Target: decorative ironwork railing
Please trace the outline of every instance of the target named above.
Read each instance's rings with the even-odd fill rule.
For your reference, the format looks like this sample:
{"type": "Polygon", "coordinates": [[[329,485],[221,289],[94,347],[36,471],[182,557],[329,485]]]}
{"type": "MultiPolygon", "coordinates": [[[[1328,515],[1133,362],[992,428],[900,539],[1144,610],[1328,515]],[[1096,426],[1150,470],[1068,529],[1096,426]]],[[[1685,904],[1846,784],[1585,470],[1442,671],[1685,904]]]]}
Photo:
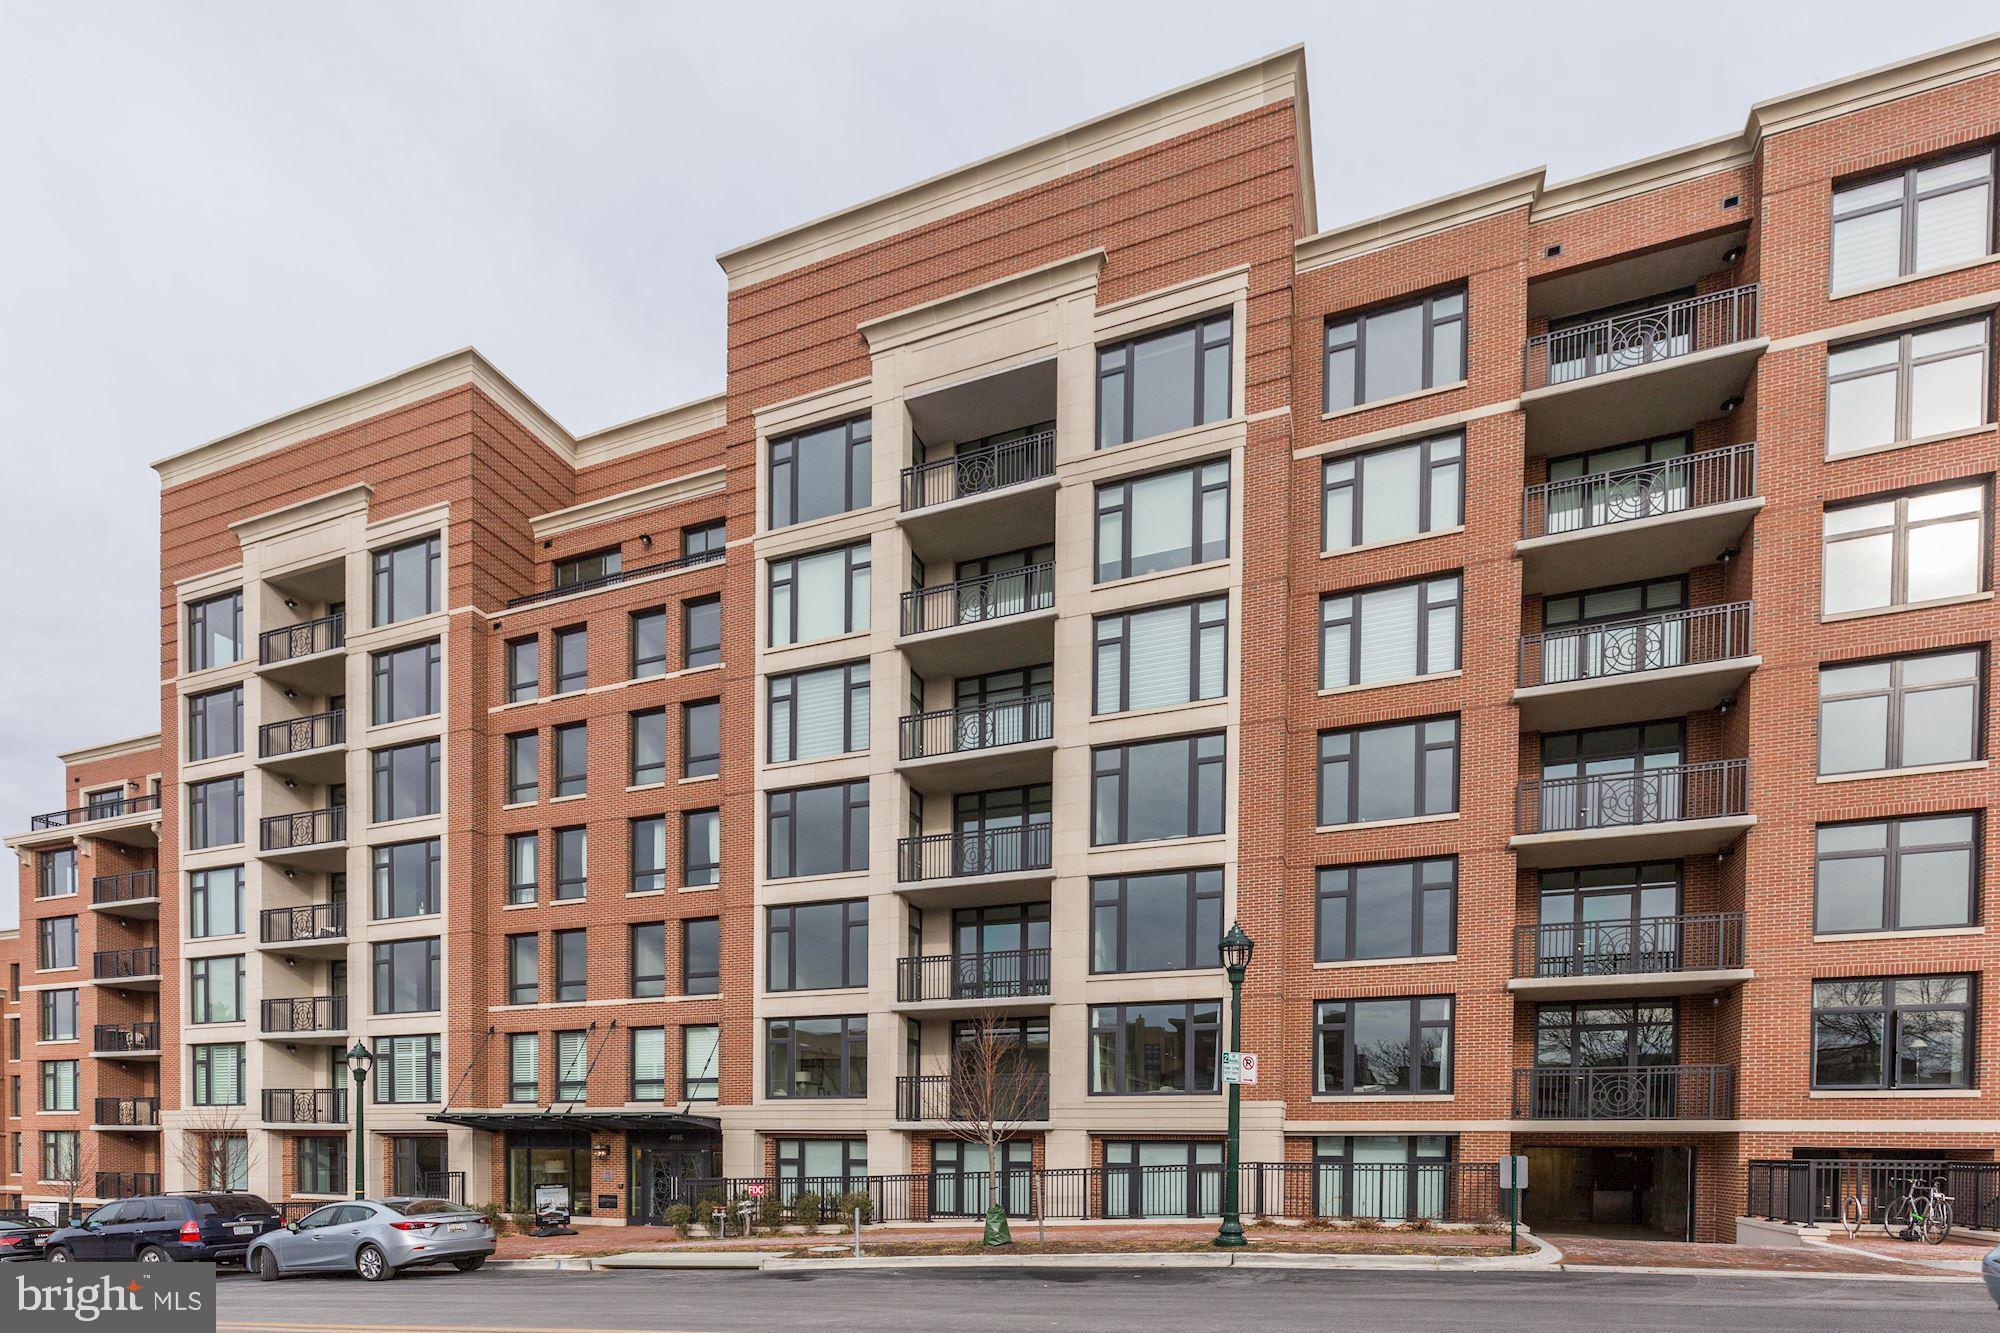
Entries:
{"type": "Polygon", "coordinates": [[[1512,1110],[1516,1118],[1601,1120],[1606,1119],[1729,1119],[1734,1117],[1734,1067],[1721,1065],[1665,1065],[1657,1066],[1574,1068],[1568,1066],[1516,1069],[1512,1110]]]}
{"type": "Polygon", "coordinates": [[[1524,488],[1523,538],[1559,535],[1672,514],[1753,498],[1756,492],[1756,444],[1742,443],[1621,469],[1540,483],[1524,488]]]}
{"type": "Polygon", "coordinates": [[[1007,442],[970,448],[948,457],[901,470],[901,509],[908,512],[1038,480],[1054,474],[1055,432],[1045,431],[1007,442]]]}
{"type": "Polygon", "coordinates": [[[1053,695],[1037,694],[1020,698],[903,716],[900,731],[900,755],[905,761],[1049,740],[1053,734],[1053,695]]]}
{"type": "Polygon", "coordinates": [[[904,592],[901,602],[901,633],[911,635],[955,626],[975,624],[1051,608],[1054,601],[1054,563],[1043,563],[904,592]]]}
{"type": "Polygon", "coordinates": [[[1518,680],[1522,688],[1606,678],[1642,672],[1718,662],[1749,655],[1751,648],[1751,603],[1739,603],[1684,609],[1659,614],[1547,630],[1521,638],[1518,680]]]}
{"type": "Polygon", "coordinates": [[[264,632],[259,635],[259,662],[265,666],[339,649],[345,645],[345,612],[334,613],[264,632]]]}
{"type": "Polygon", "coordinates": [[[345,709],[335,709],[300,717],[267,723],[259,727],[259,750],[261,757],[271,758],[345,744],[345,709]]]}
{"type": "Polygon", "coordinates": [[[907,837],[898,840],[898,881],[907,883],[938,879],[1044,870],[1051,868],[1051,825],[1042,823],[1018,826],[907,837]]]}
{"type": "Polygon", "coordinates": [[[1744,913],[1735,912],[1648,917],[1631,920],[1539,924],[1518,927],[1515,944],[1515,976],[1523,978],[1572,978],[1684,972],[1742,968],[1744,955],[1744,913]]]}
{"type": "Polygon", "coordinates": [[[1751,284],[1681,299],[1534,336],[1528,340],[1526,352],[1526,388],[1533,390],[1719,348],[1757,336],[1759,286],[1751,284]]]}
{"type": "Polygon", "coordinates": [[[938,1000],[999,999],[1048,995],[1050,987],[1050,949],[1042,947],[989,951],[984,953],[902,957],[898,959],[898,1001],[907,1003],[938,1000]]]}
{"type": "Polygon", "coordinates": [[[1521,781],[1517,793],[1517,833],[1524,834],[1609,829],[1643,824],[1735,816],[1747,813],[1748,766],[1745,759],[1634,769],[1628,772],[1521,781]]]}

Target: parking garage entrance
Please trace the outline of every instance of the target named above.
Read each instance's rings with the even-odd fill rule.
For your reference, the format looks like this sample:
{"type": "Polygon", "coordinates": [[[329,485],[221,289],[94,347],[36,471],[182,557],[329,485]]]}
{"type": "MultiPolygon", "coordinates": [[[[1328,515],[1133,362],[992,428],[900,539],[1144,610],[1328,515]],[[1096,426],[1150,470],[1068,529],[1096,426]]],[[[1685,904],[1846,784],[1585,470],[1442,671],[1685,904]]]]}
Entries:
{"type": "Polygon", "coordinates": [[[1523,1197],[1523,1220],[1540,1234],[1575,1234],[1642,1239],[1693,1240],[1693,1147],[1529,1145],[1516,1149],[1529,1157],[1529,1188],[1523,1197]]]}

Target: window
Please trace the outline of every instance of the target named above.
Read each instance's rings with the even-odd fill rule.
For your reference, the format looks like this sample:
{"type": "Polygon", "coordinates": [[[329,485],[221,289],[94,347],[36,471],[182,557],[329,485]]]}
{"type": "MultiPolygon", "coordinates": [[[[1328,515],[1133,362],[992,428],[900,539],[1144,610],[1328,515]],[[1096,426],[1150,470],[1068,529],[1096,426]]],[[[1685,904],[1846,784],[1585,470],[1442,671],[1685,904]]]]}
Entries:
{"type": "Polygon", "coordinates": [[[1104,448],[1226,419],[1232,414],[1231,373],[1232,315],[1224,314],[1098,349],[1098,448],[1104,448]]]}
{"type": "Polygon", "coordinates": [[[666,837],[664,816],[650,816],[630,821],[630,893],[662,892],[666,885],[666,837]]]}
{"type": "Polygon", "coordinates": [[[1885,176],[1856,182],[1835,190],[1832,197],[1832,249],[1829,289],[1837,293],[1911,274],[1928,272],[1993,253],[1993,151],[1985,149],[1973,153],[1918,164],[1885,176]]]}
{"type": "Polygon", "coordinates": [[[587,998],[587,931],[581,928],[553,932],[553,941],[555,948],[555,998],[557,1002],[580,1001],[587,998]]]}
{"type": "Polygon", "coordinates": [[[1320,733],[1318,819],[1323,826],[1451,813],[1457,810],[1458,720],[1454,716],[1419,721],[1320,733]]]}
{"type": "Polygon", "coordinates": [[[38,942],[38,967],[42,970],[58,970],[75,968],[77,964],[77,919],[73,916],[42,918],[37,924],[38,942]]]}
{"type": "Polygon", "coordinates": [[[430,1103],[440,1101],[442,1093],[440,1037],[433,1035],[381,1037],[376,1039],[374,1075],[375,1102],[387,1104],[430,1103]]]}
{"type": "Polygon", "coordinates": [[[1323,465],[1322,526],[1324,551],[1334,551],[1401,540],[1421,534],[1455,528],[1463,524],[1464,466],[1463,436],[1455,434],[1328,460],[1323,465]]]}
{"type": "Polygon", "coordinates": [[[865,542],[856,545],[770,562],[769,579],[770,642],[773,647],[812,641],[867,630],[870,624],[870,548],[865,542]]]}
{"type": "Polygon", "coordinates": [[[683,528],[681,534],[682,558],[692,560],[704,557],[720,558],[725,554],[726,542],[726,520],[717,520],[712,522],[683,528]]]}
{"type": "Polygon", "coordinates": [[[631,925],[629,932],[630,972],[630,994],[638,998],[652,998],[666,995],[666,965],[665,924],[661,922],[642,922],[631,925]]]}
{"type": "Polygon", "coordinates": [[[587,1029],[555,1032],[556,1078],[556,1102],[577,1102],[587,1099],[587,1081],[591,1062],[589,1056],[589,1034],[587,1029]]]}
{"type": "Polygon", "coordinates": [[[554,796],[558,798],[585,794],[587,785],[588,737],[587,723],[577,722],[552,728],[554,759],[554,796]]]}
{"type": "Polygon", "coordinates": [[[1459,667],[1461,576],[1454,575],[1327,597],[1321,600],[1321,688],[1374,684],[1455,670],[1459,667]]]}
{"type": "Polygon", "coordinates": [[[513,702],[532,700],[540,695],[540,642],[536,636],[509,641],[506,645],[507,679],[507,700],[513,702]]]}
{"type": "Polygon", "coordinates": [[[1466,289],[1461,287],[1415,301],[1327,322],[1325,333],[1324,356],[1325,411],[1334,411],[1452,384],[1466,377],[1466,289]]]}
{"type": "MultiPolygon", "coordinates": [[[[718,596],[686,600],[682,605],[683,633],[683,667],[689,669],[716,664],[721,661],[721,600],[718,596]]],[[[864,593],[862,616],[866,617],[864,593]]]]}
{"type": "Polygon", "coordinates": [[[54,1182],[80,1181],[79,1154],[80,1133],[73,1130],[44,1130],[41,1135],[41,1179],[54,1182]]]}
{"type": "Polygon", "coordinates": [[[1958,434],[1984,425],[1989,417],[1988,321],[1976,320],[1926,328],[1869,342],[1829,349],[1827,367],[1827,452],[1832,457],[1899,443],[1958,434]]]}
{"type": "Polygon", "coordinates": [[[718,810],[698,810],[683,813],[683,885],[687,887],[719,885],[720,853],[720,818],[718,810]]]}
{"type": "Polygon", "coordinates": [[[776,1019],[767,1021],[767,1096],[774,1098],[858,1098],[867,1096],[867,1020],[865,1016],[820,1018],[776,1019]]]}
{"type": "Polygon", "coordinates": [[[244,874],[240,866],[191,873],[189,879],[190,890],[189,933],[191,938],[205,938],[243,934],[244,930],[244,874]]]}
{"type": "Polygon", "coordinates": [[[373,915],[378,920],[434,914],[441,910],[441,843],[437,838],[379,846],[372,850],[373,892],[373,915]]]}
{"type": "Polygon", "coordinates": [[[865,415],[854,419],[771,440],[769,450],[770,526],[775,529],[866,507],[870,501],[872,421],[865,415]]]}
{"type": "Polygon", "coordinates": [[[1449,858],[1321,869],[1317,874],[1315,960],[1321,962],[1449,955],[1455,948],[1456,859],[1449,858]]]}
{"type": "Polygon", "coordinates": [[[1221,833],[1223,824],[1224,736],[1220,732],[1093,750],[1093,846],[1221,833]]]}
{"type": "Polygon", "coordinates": [[[1958,762],[1978,758],[1980,747],[1981,662],[1977,651],[1960,651],[1820,669],[1820,774],[1871,771],[1958,762]]]}
{"type": "Polygon", "coordinates": [[[719,1025],[690,1025],[682,1027],[682,1093],[685,1100],[716,1100],[719,1095],[719,1025]]]}
{"type": "Polygon", "coordinates": [[[535,1103],[539,1101],[539,1033],[510,1033],[507,1038],[508,1062],[508,1079],[506,1101],[518,1103],[535,1103]]]}
{"type": "Polygon", "coordinates": [[[1228,598],[1216,597],[1095,619],[1095,675],[1093,712],[1098,715],[1170,706],[1223,696],[1227,687],[1226,661],[1228,598]]]}
{"type": "Polygon", "coordinates": [[[666,1098],[666,1029],[662,1027],[632,1028],[631,1037],[631,1100],[638,1102],[664,1102],[666,1098]]]}
{"type": "Polygon", "coordinates": [[[433,536],[372,553],[373,624],[380,626],[435,612],[442,607],[441,575],[442,567],[439,537],[433,536]]]}
{"type": "Polygon", "coordinates": [[[539,876],[539,838],[535,831],[508,835],[506,843],[507,867],[507,905],[533,904],[537,899],[539,876]]]}
{"type": "Polygon", "coordinates": [[[1827,508],[1823,516],[1823,613],[1829,614],[1904,605],[1976,593],[1983,589],[1986,577],[1985,486],[1973,484],[1827,508]]]}
{"type": "Polygon", "coordinates": [[[630,674],[635,679],[664,675],[668,669],[667,618],[665,608],[653,608],[631,614],[629,624],[630,654],[630,674]]]}
{"type": "Polygon", "coordinates": [[[76,1060],[49,1060],[40,1062],[41,1080],[41,1094],[40,1109],[45,1112],[74,1112],[79,1108],[77,1102],[79,1066],[76,1060]]]}
{"type": "Polygon", "coordinates": [[[588,632],[585,626],[573,626],[555,631],[553,635],[554,652],[555,694],[561,694],[584,689],[588,683],[588,632]]]}
{"type": "Polygon", "coordinates": [[[1103,1006],[1090,1008],[1091,1094],[1192,1094],[1217,1092],[1222,1008],[1220,1001],[1103,1006]]]}
{"type": "Polygon", "coordinates": [[[508,935],[506,944],[508,1004],[531,1004],[540,1002],[539,936],[532,933],[508,935]]]}
{"type": "Polygon", "coordinates": [[[863,900],[771,907],[767,914],[767,950],[766,987],[768,991],[816,990],[861,987],[868,985],[867,941],[869,905],[863,900]]]}
{"type": "Polygon", "coordinates": [[[337,1136],[299,1137],[296,1141],[296,1187],[299,1194],[340,1194],[346,1181],[347,1171],[345,1140],[337,1136]]]}
{"type": "Polygon", "coordinates": [[[776,1178],[781,1196],[789,1199],[801,1192],[814,1192],[831,1201],[833,1194],[867,1190],[867,1143],[865,1138],[845,1139],[789,1139],[776,1140],[776,1178]]]}
{"type": "Polygon", "coordinates": [[[721,701],[711,699],[684,703],[682,709],[683,775],[687,777],[713,776],[719,773],[721,701]]]}
{"type": "Polygon", "coordinates": [[[440,941],[435,937],[373,944],[373,1013],[380,1014],[436,1012],[441,1008],[440,941]]]}
{"type": "Polygon", "coordinates": [[[864,780],[769,793],[768,800],[767,842],[768,874],[771,878],[815,875],[864,870],[868,868],[868,783],[864,780]]]}
{"type": "Polygon", "coordinates": [[[864,661],[768,678],[769,759],[773,764],[868,750],[869,744],[870,666],[864,661]]]}
{"type": "Polygon", "coordinates": [[[242,689],[241,685],[222,690],[193,695],[188,698],[188,757],[192,762],[240,753],[243,749],[242,730],[242,689]]]}
{"type": "Polygon", "coordinates": [[[245,1046],[239,1043],[201,1044],[192,1047],[192,1069],[193,1103],[198,1106],[238,1106],[244,1104],[245,1046]]]}
{"type": "Polygon", "coordinates": [[[37,863],[36,897],[43,898],[74,896],[79,891],[77,851],[74,847],[40,854],[37,863]]]}
{"type": "Polygon", "coordinates": [[[612,547],[555,561],[552,567],[552,585],[557,590],[596,582],[619,574],[622,569],[622,554],[619,548],[612,547]]]}
{"type": "Polygon", "coordinates": [[[78,993],[75,989],[41,991],[39,1036],[41,1041],[73,1041],[77,1039],[78,993]]]}
{"type": "Polygon", "coordinates": [[[243,657],[242,594],[240,590],[187,604],[188,644],[188,669],[194,671],[230,664],[243,657]]]}
{"type": "Polygon", "coordinates": [[[379,823],[438,814],[440,807],[440,742],[432,740],[371,751],[372,819],[379,823]]]}
{"type": "Polygon", "coordinates": [[[1315,1008],[1315,1092],[1322,1094],[1448,1093],[1452,1087],[1451,1057],[1454,1001],[1449,995],[1390,999],[1321,1001],[1315,1008]]]}
{"type": "Polygon", "coordinates": [[[1091,884],[1092,972],[1118,973],[1205,968],[1220,965],[1218,948],[1222,935],[1223,871],[1217,868],[1092,879],[1091,884]]]}
{"type": "Polygon", "coordinates": [[[1822,933],[1941,928],[1974,924],[1977,895],[1978,817],[1960,814],[1823,825],[1816,830],[1815,930],[1822,933]]]}
{"type": "Polygon", "coordinates": [[[1229,551],[1229,462],[1224,459],[1096,487],[1096,540],[1097,582],[1105,582],[1227,558],[1229,551]]]}
{"type": "Polygon", "coordinates": [[[509,735],[506,739],[507,804],[534,802],[539,796],[539,735],[535,731],[509,735]]]}
{"type": "Polygon", "coordinates": [[[189,848],[196,850],[236,844],[243,842],[243,780],[240,775],[211,781],[189,784],[189,848]]]}
{"type": "Polygon", "coordinates": [[[433,641],[371,654],[373,721],[378,725],[434,715],[441,711],[440,641],[433,641]]]}
{"type": "Polygon", "coordinates": [[[688,995],[719,994],[720,950],[720,928],[719,917],[686,919],[682,924],[682,992],[688,995]]]}
{"type": "Polygon", "coordinates": [[[243,1004],[244,965],[242,956],[227,956],[192,960],[190,964],[190,1022],[197,1024],[241,1021],[244,1017],[243,1004]]]}
{"type": "Polygon", "coordinates": [[[1963,1088],[1972,1086],[1972,979],[1964,975],[1820,980],[1813,985],[1813,1086],[1817,1088],[1963,1088]]]}
{"type": "Polygon", "coordinates": [[[556,877],[554,899],[558,901],[585,897],[587,893],[587,830],[583,827],[569,827],[555,830],[556,854],[556,877]]]}

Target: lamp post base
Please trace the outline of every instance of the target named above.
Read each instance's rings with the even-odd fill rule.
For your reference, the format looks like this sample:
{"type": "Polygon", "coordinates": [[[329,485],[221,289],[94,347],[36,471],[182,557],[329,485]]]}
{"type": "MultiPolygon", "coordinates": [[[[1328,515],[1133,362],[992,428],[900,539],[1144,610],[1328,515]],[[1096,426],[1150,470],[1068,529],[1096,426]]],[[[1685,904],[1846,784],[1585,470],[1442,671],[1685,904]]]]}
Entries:
{"type": "Polygon", "coordinates": [[[1217,1247],[1227,1248],[1244,1247],[1249,1243],[1239,1219],[1232,1216],[1223,1221],[1217,1235],[1211,1244],[1217,1247]]]}

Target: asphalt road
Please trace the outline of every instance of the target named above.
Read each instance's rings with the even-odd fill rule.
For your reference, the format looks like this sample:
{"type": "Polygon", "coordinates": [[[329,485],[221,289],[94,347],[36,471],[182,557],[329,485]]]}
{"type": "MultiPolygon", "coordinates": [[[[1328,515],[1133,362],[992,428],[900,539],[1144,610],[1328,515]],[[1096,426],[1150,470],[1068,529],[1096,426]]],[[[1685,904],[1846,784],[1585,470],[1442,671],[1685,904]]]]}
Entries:
{"type": "Polygon", "coordinates": [[[1003,1270],[981,1273],[883,1271],[854,1273],[554,1272],[409,1273],[380,1286],[343,1278],[307,1278],[267,1285],[242,1276],[224,1276],[219,1291],[221,1330],[454,1330],[520,1333],[715,1330],[893,1330],[937,1328],[974,1333],[1070,1328],[1099,1333],[1147,1333],[1224,1324],[1243,1329],[1439,1330],[1580,1330],[1590,1333],[1700,1331],[1704,1333],[1799,1333],[1920,1327],[1926,1333],[1993,1332],[2000,1317],[1983,1286],[1836,1279],[1569,1273],[1493,1274],[1307,1273],[1269,1270],[1003,1270]]]}

